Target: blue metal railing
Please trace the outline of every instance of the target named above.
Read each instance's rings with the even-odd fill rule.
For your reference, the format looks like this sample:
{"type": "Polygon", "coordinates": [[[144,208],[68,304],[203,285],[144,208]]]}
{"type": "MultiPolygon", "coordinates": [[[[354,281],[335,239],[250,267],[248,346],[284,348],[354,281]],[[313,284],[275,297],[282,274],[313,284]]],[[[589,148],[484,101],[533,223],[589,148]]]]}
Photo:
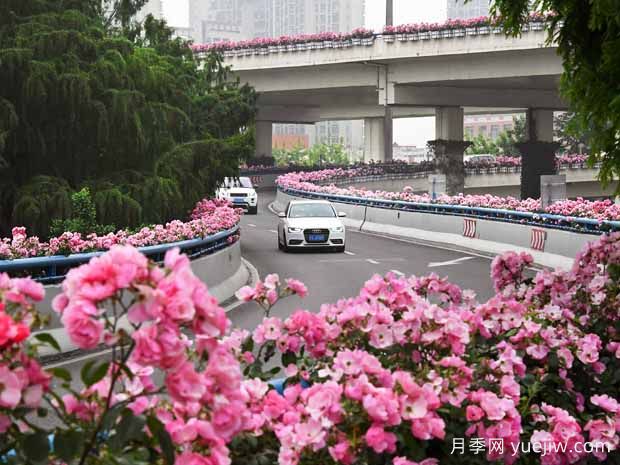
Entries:
{"type": "MultiPolygon", "coordinates": [[[[63,256],[59,255],[16,259],[12,260],[0,260],[0,272],[6,272],[10,274],[32,274],[34,279],[44,284],[52,284],[63,280],[68,270],[85,263],[94,257],[102,255],[106,251],[93,252],[63,256]]],[[[166,252],[172,248],[177,247],[192,259],[211,254],[228,246],[228,239],[239,231],[239,226],[237,225],[232,228],[203,238],[193,239],[138,248],[141,252],[156,262],[162,261],[166,252]]]]}
{"type": "Polygon", "coordinates": [[[296,189],[288,189],[277,186],[281,192],[301,197],[313,199],[323,199],[341,203],[386,209],[444,215],[460,216],[469,217],[520,224],[524,224],[585,234],[600,234],[605,232],[620,231],[620,221],[600,221],[588,218],[572,217],[542,213],[535,213],[501,209],[432,203],[424,203],[356,197],[352,196],[320,193],[304,191],[296,189]]]}

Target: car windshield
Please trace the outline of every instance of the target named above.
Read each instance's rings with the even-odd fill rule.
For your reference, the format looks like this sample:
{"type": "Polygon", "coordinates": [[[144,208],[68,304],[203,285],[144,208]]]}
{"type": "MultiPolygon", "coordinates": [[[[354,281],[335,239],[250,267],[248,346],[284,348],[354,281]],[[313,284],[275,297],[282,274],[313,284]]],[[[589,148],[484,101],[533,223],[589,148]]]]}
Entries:
{"type": "Polygon", "coordinates": [[[247,188],[253,188],[250,178],[246,177],[242,177],[240,178],[225,178],[224,183],[223,181],[222,187],[227,188],[240,188],[238,187],[247,188]]]}
{"type": "Polygon", "coordinates": [[[289,218],[319,217],[335,217],[335,213],[333,209],[329,204],[317,203],[302,203],[291,205],[289,212],[289,218]]]}

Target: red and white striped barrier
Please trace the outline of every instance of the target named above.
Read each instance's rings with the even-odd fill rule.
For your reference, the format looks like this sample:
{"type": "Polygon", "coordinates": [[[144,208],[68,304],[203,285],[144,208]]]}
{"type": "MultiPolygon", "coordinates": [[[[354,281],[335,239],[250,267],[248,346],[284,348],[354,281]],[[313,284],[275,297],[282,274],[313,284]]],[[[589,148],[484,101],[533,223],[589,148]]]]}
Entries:
{"type": "Polygon", "coordinates": [[[463,235],[464,237],[475,238],[476,234],[476,224],[478,222],[474,219],[465,218],[464,220],[463,227],[463,235]]]}
{"type": "Polygon", "coordinates": [[[537,228],[532,228],[531,233],[531,248],[535,250],[544,251],[547,234],[547,231],[537,228]]]}
{"type": "Polygon", "coordinates": [[[261,176],[251,176],[250,178],[253,186],[255,186],[260,185],[263,181],[263,177],[261,176]]]}

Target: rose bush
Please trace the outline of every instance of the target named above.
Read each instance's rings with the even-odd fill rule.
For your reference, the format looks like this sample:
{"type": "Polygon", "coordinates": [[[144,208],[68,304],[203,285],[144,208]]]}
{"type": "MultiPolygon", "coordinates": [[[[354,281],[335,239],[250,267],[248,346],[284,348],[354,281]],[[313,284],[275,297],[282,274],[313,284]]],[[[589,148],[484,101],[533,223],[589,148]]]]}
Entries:
{"type": "Polygon", "coordinates": [[[175,220],[163,225],[157,225],[145,227],[134,233],[123,230],[101,236],[93,233],[83,237],[80,233],[66,232],[45,242],[41,241],[35,236],[28,236],[25,227],[13,227],[11,238],[1,238],[0,243],[0,259],[14,259],[41,256],[62,255],[107,250],[116,245],[130,245],[136,247],[142,247],[205,237],[234,227],[240,220],[240,210],[232,208],[226,201],[205,199],[197,203],[191,214],[191,220],[186,222],[175,220]]]}
{"type": "MultiPolygon", "coordinates": [[[[44,343],[59,347],[50,335],[38,333],[28,341],[29,332],[42,324],[32,304],[44,298],[43,286],[29,279],[0,275],[0,464],[6,459],[18,463],[91,464],[148,463],[222,465],[230,463],[228,444],[238,433],[252,427],[252,414],[248,408],[252,383],[247,387],[230,344],[224,337],[230,325],[224,311],[191,269],[189,259],[174,249],[167,252],[162,267],[154,264],[132,246],[115,245],[108,252],[69,272],[53,305],[71,341],[81,349],[106,348],[111,352],[85,364],[81,372],[82,389],[76,387],[68,371],[58,368],[44,371],[36,361],[37,347],[44,343]],[[53,416],[52,428],[39,421],[43,416],[53,416]]],[[[292,279],[290,293],[299,292],[300,284],[292,279]]]]}
{"type": "MultiPolygon", "coordinates": [[[[342,33],[326,32],[265,38],[258,38],[240,41],[220,41],[208,44],[192,44],[192,50],[197,53],[221,52],[234,50],[263,48],[306,43],[323,42],[327,41],[332,42],[346,41],[352,38],[366,38],[373,37],[378,34],[371,30],[363,28],[358,28],[349,33],[342,33]]],[[[407,34],[436,31],[484,27],[496,25],[496,21],[487,15],[475,18],[467,19],[453,19],[440,23],[426,23],[408,24],[393,26],[387,26],[382,30],[382,35],[407,34]]],[[[539,13],[532,13],[530,22],[543,22],[549,19],[549,15],[543,15],[539,13]]]]}
{"type": "Polygon", "coordinates": [[[541,271],[532,278],[527,269],[532,260],[529,255],[509,253],[494,259],[490,272],[497,294],[486,302],[477,303],[475,295],[435,275],[421,277],[373,276],[356,297],[321,306],[317,314],[303,309],[282,320],[269,314],[279,299],[294,294],[305,296],[308,289],[294,278],[282,283],[276,274],[238,292],[241,299],[257,301],[266,316],[254,332],[232,330],[223,310],[191,271],[189,260],[173,248],[159,267],[130,246],[118,246],[69,273],[53,303],[71,340],[81,348],[108,347],[111,354],[85,364],[81,373],[83,387],[78,389],[65,369],[43,370],[35,360],[38,344],[58,345],[48,334],[28,335],[42,323],[32,305],[43,299],[43,287],[31,280],[0,275],[0,461],[91,464],[148,463],[218,465],[233,464],[399,464],[521,463],[528,464],[617,463],[620,436],[620,234],[611,234],[585,246],[570,271],[541,271]],[[287,377],[283,396],[265,382],[281,370],[270,361],[277,354],[287,377]],[[453,453],[455,437],[482,443],[486,451],[453,453]],[[524,452],[517,444],[546,444],[548,453],[524,452]],[[52,427],[39,421],[45,415],[53,415],[52,427]],[[502,439],[504,449],[490,448],[491,442],[502,439]],[[593,446],[589,451],[575,446],[587,441],[593,446]],[[568,447],[549,452],[552,444],[568,447]]]}
{"type": "Polygon", "coordinates": [[[543,210],[539,199],[529,199],[521,200],[511,197],[499,197],[487,194],[483,195],[461,195],[455,196],[441,195],[433,200],[429,194],[416,194],[407,189],[402,192],[375,191],[367,190],[361,187],[340,187],[328,181],[339,181],[365,175],[365,171],[360,168],[345,169],[340,168],[309,172],[299,172],[289,173],[278,177],[277,184],[281,188],[336,195],[343,195],[367,198],[394,200],[428,204],[440,204],[479,207],[535,213],[547,213],[566,217],[565,223],[569,225],[574,217],[589,218],[601,221],[620,221],[620,205],[614,204],[610,199],[593,201],[583,199],[559,201],[543,210]]]}
{"type": "MultiPolygon", "coordinates": [[[[529,464],[618,463],[620,435],[620,234],[613,234],[584,247],[571,271],[541,271],[532,278],[525,273],[532,260],[529,255],[510,253],[496,258],[492,265],[492,277],[497,294],[487,302],[477,303],[474,294],[434,275],[423,277],[374,276],[362,289],[359,296],[323,306],[317,314],[300,309],[284,320],[267,315],[253,334],[236,334],[237,355],[248,373],[258,373],[271,356],[280,355],[287,377],[283,396],[256,381],[248,408],[253,412],[254,454],[277,454],[279,464],[449,464],[516,463],[529,464]],[[482,449],[454,453],[453,444],[457,438],[482,444],[482,449]],[[242,354],[241,347],[247,348],[259,344],[259,359],[242,354]],[[537,444],[539,453],[523,448],[522,444],[537,444]],[[492,441],[501,441],[502,448],[491,448],[492,441]],[[585,441],[592,447],[584,451],[585,441]]],[[[243,300],[257,299],[263,308],[270,309],[281,294],[278,276],[272,274],[265,282],[239,292],[243,300]]],[[[241,456],[234,463],[247,463],[241,456]]]]}

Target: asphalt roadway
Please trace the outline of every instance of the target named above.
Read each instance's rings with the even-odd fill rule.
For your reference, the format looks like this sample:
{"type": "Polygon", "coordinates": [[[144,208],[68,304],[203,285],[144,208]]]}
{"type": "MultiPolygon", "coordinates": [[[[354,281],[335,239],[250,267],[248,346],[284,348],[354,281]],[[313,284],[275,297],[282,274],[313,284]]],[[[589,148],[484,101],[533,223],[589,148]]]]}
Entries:
{"type": "MultiPolygon", "coordinates": [[[[307,298],[290,297],[276,304],[272,311],[272,316],[286,317],[299,308],[317,312],[321,304],[335,302],[340,298],[355,296],[366,281],[375,274],[384,275],[390,271],[406,275],[424,275],[434,272],[442,277],[446,276],[464,289],[472,289],[477,293],[479,300],[485,300],[493,295],[490,277],[490,259],[461,252],[357,231],[353,229],[347,229],[345,254],[326,251],[298,251],[286,253],[277,249],[277,231],[278,217],[269,210],[268,205],[275,200],[275,192],[259,192],[259,209],[257,215],[244,215],[242,222],[241,244],[242,256],[255,266],[262,278],[271,273],[276,273],[282,278],[296,278],[305,283],[309,291],[307,298]]],[[[246,303],[227,313],[234,326],[252,330],[262,319],[261,309],[254,303],[246,303]]]]}

